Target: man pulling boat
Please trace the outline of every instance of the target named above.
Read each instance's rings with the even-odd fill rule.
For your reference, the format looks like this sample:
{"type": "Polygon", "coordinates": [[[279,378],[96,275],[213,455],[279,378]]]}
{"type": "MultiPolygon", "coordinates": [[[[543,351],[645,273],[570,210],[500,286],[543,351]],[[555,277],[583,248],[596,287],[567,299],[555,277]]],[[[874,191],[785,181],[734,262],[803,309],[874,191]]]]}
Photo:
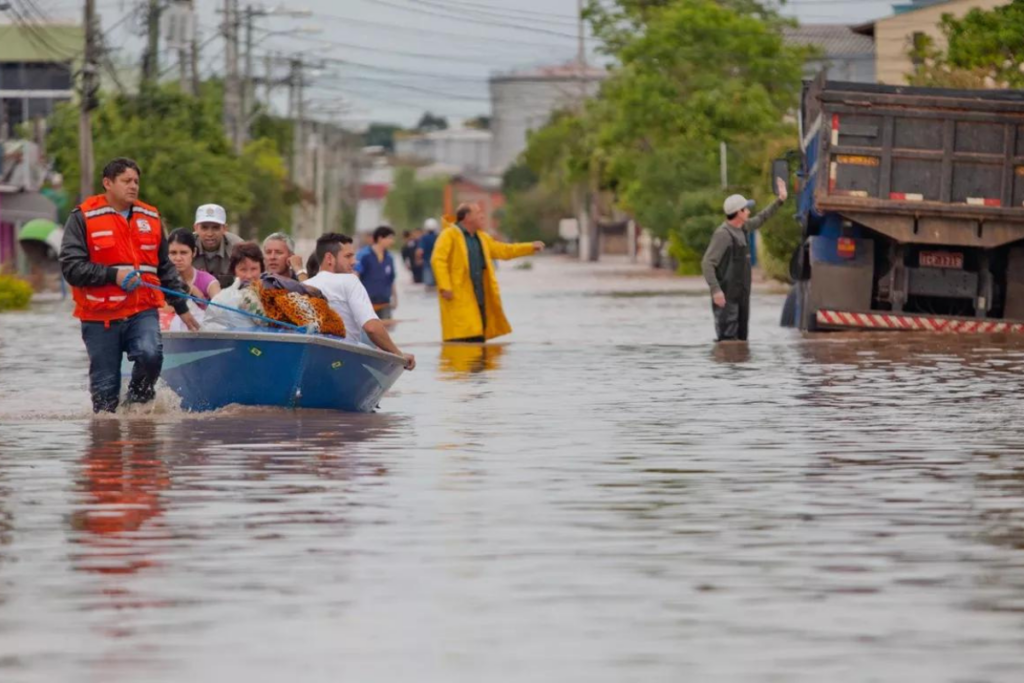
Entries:
{"type": "MultiPolygon", "coordinates": [[[[104,194],[89,197],[71,213],[65,226],[60,258],[63,276],[73,289],[75,305],[74,315],[81,320],[82,335],[90,360],[90,389],[94,413],[114,412],[119,404],[122,356],[126,353],[134,364],[126,400],[131,403],[145,403],[153,400],[163,361],[158,310],[164,303],[164,295],[155,286],[182,293],[188,292],[168,254],[168,245],[157,208],[138,201],[140,174],[139,166],[131,159],[119,158],[107,164],[103,171],[104,194]],[[132,273],[140,273],[142,282],[152,286],[141,287],[132,273]]],[[[189,330],[199,330],[199,325],[188,309],[186,299],[175,297],[171,304],[189,330]]]]}

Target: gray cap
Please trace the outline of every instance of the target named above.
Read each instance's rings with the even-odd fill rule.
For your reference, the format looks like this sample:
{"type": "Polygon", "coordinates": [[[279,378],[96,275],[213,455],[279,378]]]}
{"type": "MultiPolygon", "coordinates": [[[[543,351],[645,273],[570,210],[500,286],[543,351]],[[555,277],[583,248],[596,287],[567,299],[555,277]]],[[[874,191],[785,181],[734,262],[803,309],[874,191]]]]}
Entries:
{"type": "Polygon", "coordinates": [[[726,198],[723,205],[723,210],[726,215],[731,215],[739,212],[741,209],[746,208],[753,209],[755,202],[752,200],[748,200],[740,194],[734,194],[726,198]]]}

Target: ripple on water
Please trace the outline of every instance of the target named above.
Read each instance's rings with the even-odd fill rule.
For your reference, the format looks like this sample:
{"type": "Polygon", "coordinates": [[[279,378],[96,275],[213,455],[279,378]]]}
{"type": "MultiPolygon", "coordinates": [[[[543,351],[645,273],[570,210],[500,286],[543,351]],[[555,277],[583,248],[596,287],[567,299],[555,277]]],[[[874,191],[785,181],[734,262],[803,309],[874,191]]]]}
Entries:
{"type": "Polygon", "coordinates": [[[5,318],[0,329],[0,677],[3,681],[288,679],[419,680],[1017,681],[1024,658],[1024,510],[1024,442],[1014,416],[1021,414],[1024,347],[1012,339],[841,334],[808,337],[776,327],[781,296],[757,295],[750,345],[713,346],[706,294],[687,280],[652,278],[622,266],[586,266],[539,258],[530,272],[499,267],[514,335],[488,347],[439,345],[434,299],[407,287],[394,333],[420,360],[372,416],[237,407],[202,415],[181,413],[171,392],[161,391],[156,405],[101,419],[89,415],[84,351],[65,304],[51,303],[5,318]]]}

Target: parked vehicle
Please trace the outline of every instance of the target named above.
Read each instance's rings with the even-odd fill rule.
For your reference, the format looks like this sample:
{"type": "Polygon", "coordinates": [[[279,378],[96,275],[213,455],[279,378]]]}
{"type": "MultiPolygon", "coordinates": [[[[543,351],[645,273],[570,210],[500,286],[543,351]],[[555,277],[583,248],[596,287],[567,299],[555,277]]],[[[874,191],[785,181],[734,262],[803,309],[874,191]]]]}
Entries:
{"type": "Polygon", "coordinates": [[[975,332],[1024,332],[1024,92],[1003,90],[954,90],[826,82],[822,76],[805,84],[800,112],[801,158],[798,215],[804,238],[790,265],[794,283],[788,323],[803,329],[869,328],[975,332]]]}

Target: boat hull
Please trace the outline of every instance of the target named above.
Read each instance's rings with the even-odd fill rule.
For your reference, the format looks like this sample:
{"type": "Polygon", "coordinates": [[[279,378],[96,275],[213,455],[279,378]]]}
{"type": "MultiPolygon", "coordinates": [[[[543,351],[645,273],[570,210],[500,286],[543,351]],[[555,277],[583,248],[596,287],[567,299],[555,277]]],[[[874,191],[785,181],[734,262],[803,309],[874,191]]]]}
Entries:
{"type": "Polygon", "coordinates": [[[327,337],[280,332],[165,332],[163,336],[164,362],[162,378],[182,399],[182,408],[191,411],[209,411],[233,404],[260,406],[331,409],[353,412],[370,412],[376,408],[381,398],[403,372],[404,358],[327,337]]]}

